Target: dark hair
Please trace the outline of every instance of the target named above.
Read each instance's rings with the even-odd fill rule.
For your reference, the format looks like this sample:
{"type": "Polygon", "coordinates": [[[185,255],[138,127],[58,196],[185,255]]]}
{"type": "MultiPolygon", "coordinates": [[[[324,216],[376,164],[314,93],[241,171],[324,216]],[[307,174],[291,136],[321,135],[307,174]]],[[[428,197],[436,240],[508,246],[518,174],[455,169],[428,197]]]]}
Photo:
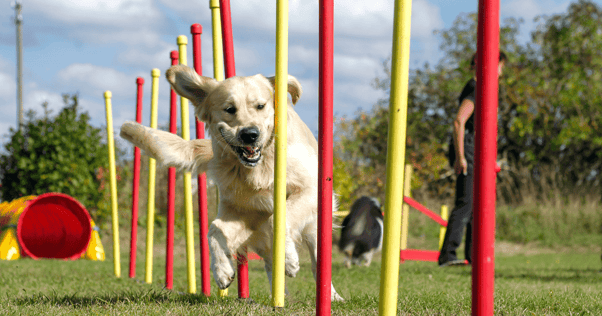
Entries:
{"type": "MultiPolygon", "coordinates": [[[[499,58],[498,63],[505,62],[509,61],[506,55],[503,51],[500,50],[499,53],[499,58]]],[[[474,53],[471,59],[471,61],[470,65],[471,69],[474,69],[476,65],[476,61],[477,53],[474,53]]]]}

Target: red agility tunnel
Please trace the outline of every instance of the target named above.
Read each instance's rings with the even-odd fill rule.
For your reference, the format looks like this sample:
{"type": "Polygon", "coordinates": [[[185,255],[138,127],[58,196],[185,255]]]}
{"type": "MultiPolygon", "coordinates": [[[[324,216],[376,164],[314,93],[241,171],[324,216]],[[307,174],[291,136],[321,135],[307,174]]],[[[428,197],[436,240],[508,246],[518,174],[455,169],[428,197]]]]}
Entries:
{"type": "Polygon", "coordinates": [[[17,224],[17,233],[19,244],[24,255],[36,259],[40,258],[77,259],[86,251],[92,232],[89,214],[82,204],[70,196],[59,193],[45,193],[30,201],[21,214],[17,224]]]}

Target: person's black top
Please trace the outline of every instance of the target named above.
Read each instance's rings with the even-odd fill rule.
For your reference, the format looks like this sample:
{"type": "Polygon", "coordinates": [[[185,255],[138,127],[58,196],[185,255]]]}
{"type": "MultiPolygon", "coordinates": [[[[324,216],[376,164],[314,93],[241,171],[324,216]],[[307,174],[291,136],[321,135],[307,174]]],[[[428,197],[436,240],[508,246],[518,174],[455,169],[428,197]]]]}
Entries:
{"type": "MultiPolygon", "coordinates": [[[[463,100],[467,99],[472,101],[476,105],[475,99],[476,87],[476,80],[473,78],[471,78],[464,87],[458,99],[461,106],[463,100]]],[[[473,134],[474,130],[474,109],[473,112],[465,124],[465,130],[473,134]]]]}

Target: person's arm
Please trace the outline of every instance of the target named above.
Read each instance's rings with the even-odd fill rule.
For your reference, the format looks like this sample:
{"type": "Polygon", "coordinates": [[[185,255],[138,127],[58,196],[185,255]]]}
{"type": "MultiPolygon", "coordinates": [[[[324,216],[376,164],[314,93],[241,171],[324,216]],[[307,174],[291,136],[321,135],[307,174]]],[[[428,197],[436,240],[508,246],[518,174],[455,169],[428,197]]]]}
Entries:
{"type": "Polygon", "coordinates": [[[454,130],[453,134],[455,149],[456,159],[454,165],[454,169],[457,175],[458,174],[462,173],[467,174],[467,162],[465,158],[464,151],[464,142],[465,126],[466,122],[470,117],[474,110],[474,103],[469,99],[464,99],[461,104],[457,115],[454,121],[454,130]]]}

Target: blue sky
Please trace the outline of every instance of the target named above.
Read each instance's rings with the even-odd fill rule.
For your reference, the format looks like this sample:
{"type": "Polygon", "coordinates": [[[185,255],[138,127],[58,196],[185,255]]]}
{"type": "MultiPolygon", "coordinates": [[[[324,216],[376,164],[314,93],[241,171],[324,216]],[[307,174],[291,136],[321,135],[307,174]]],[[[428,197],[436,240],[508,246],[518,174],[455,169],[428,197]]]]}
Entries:
{"type": "MultiPolygon", "coordinates": [[[[169,88],[163,74],[170,64],[169,51],[177,50],[176,39],[178,35],[190,36],[190,24],[199,23],[203,26],[202,47],[204,76],[213,76],[211,30],[209,0],[79,0],[22,0],[23,7],[24,57],[24,109],[42,112],[41,103],[47,101],[55,113],[63,106],[61,93],[79,93],[81,107],[92,116],[92,125],[105,126],[104,90],[112,90],[114,126],[117,135],[122,122],[135,119],[136,77],[145,78],[143,124],[150,122],[150,73],[153,68],[161,69],[159,104],[159,124],[168,124],[169,88]]],[[[335,0],[334,39],[334,111],[337,116],[352,115],[359,109],[369,109],[383,94],[370,86],[371,81],[382,73],[381,63],[391,54],[393,21],[393,0],[335,0]]],[[[300,79],[304,92],[295,110],[316,134],[318,129],[318,1],[289,0],[289,73],[300,79]]],[[[231,0],[235,57],[237,75],[274,74],[275,48],[275,1],[255,0],[231,0]]],[[[425,62],[436,63],[441,56],[438,39],[432,34],[434,30],[448,28],[459,14],[477,11],[477,1],[455,0],[413,0],[410,67],[417,67],[425,62]]],[[[16,58],[15,29],[10,0],[0,1],[0,112],[0,141],[6,143],[9,127],[16,127],[16,58]]],[[[565,12],[570,2],[561,0],[509,0],[501,3],[501,17],[522,17],[527,22],[521,27],[525,40],[535,25],[532,21],[536,15],[565,12]]],[[[189,47],[189,65],[192,60],[189,47]]]]}

